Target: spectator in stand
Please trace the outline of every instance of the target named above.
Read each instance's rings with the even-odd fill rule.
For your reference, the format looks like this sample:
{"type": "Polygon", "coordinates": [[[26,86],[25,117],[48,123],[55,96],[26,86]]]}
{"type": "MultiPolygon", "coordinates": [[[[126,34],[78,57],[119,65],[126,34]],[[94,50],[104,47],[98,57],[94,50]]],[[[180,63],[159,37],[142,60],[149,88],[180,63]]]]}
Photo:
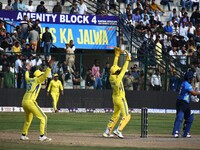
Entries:
{"type": "Polygon", "coordinates": [[[16,78],[17,81],[16,88],[20,88],[21,84],[21,78],[22,74],[21,76],[22,62],[23,56],[21,55],[17,55],[17,60],[16,58],[15,64],[16,78]]]}
{"type": "Polygon", "coordinates": [[[141,15],[141,18],[144,19],[145,14],[147,16],[147,20],[150,20],[150,15],[148,14],[146,8],[141,15]]]}
{"type": "Polygon", "coordinates": [[[93,87],[95,80],[95,79],[93,75],[92,76],[92,71],[93,70],[89,69],[88,70],[86,73],[86,77],[85,81],[86,85],[86,89],[94,89],[94,85],[93,87]]]}
{"type": "Polygon", "coordinates": [[[157,26],[157,31],[159,34],[160,35],[163,33],[165,33],[165,28],[164,30],[163,24],[164,23],[160,22],[158,28],[157,26]]]}
{"type": "Polygon", "coordinates": [[[192,22],[194,26],[198,23],[199,20],[198,19],[200,15],[199,9],[195,9],[197,10],[193,12],[190,18],[190,22],[192,22]]]}
{"type": "Polygon", "coordinates": [[[156,10],[154,14],[154,20],[158,23],[156,24],[160,24],[161,21],[160,16],[158,11],[156,10]]]}
{"type": "Polygon", "coordinates": [[[192,4],[193,2],[192,7],[192,11],[194,11],[194,7],[197,6],[196,10],[197,9],[199,9],[199,4],[200,6],[199,0],[192,0],[192,4]]]}
{"type": "Polygon", "coordinates": [[[23,0],[19,0],[18,7],[18,11],[26,11],[26,6],[23,2],[23,0]]]}
{"type": "Polygon", "coordinates": [[[71,39],[69,43],[71,49],[75,52],[76,50],[74,43],[73,39],[72,41],[71,39]]]}
{"type": "Polygon", "coordinates": [[[29,28],[28,19],[27,15],[25,15],[24,14],[23,19],[20,23],[22,34],[22,40],[23,38],[26,42],[28,36],[28,32],[29,28]]]}
{"type": "Polygon", "coordinates": [[[177,21],[175,17],[172,17],[172,20],[170,22],[170,26],[174,27],[175,23],[179,23],[180,20],[177,21]]]}
{"type": "Polygon", "coordinates": [[[71,69],[75,69],[75,58],[74,51],[70,46],[70,44],[66,43],[66,49],[65,47],[66,53],[66,60],[67,64],[71,69]]]}
{"type": "Polygon", "coordinates": [[[137,36],[141,36],[145,35],[146,31],[146,29],[144,25],[143,26],[143,21],[139,21],[139,24],[135,26],[137,27],[135,29],[141,34],[139,35],[137,36]]]}
{"type": "Polygon", "coordinates": [[[137,10],[135,14],[133,14],[132,19],[137,25],[141,19],[141,15],[139,13],[139,9],[138,12],[137,10]]]}
{"type": "Polygon", "coordinates": [[[131,69],[131,74],[134,79],[133,84],[133,90],[136,91],[138,90],[139,78],[140,72],[139,72],[137,64],[134,64],[133,68],[132,66],[131,69]]]}
{"type": "Polygon", "coordinates": [[[150,5],[151,10],[154,11],[158,10],[160,15],[163,15],[164,13],[164,12],[155,1],[156,0],[152,0],[152,3],[150,5]]]}
{"type": "Polygon", "coordinates": [[[180,27],[179,34],[179,35],[183,36],[186,42],[188,39],[187,35],[188,33],[188,27],[185,26],[185,22],[184,21],[180,27]]]}
{"type": "Polygon", "coordinates": [[[196,26],[196,30],[195,41],[198,45],[198,42],[200,45],[200,22],[199,21],[197,25],[196,26]]]}
{"type": "Polygon", "coordinates": [[[73,1],[72,5],[70,9],[70,14],[78,14],[78,5],[77,7],[76,1],[73,1]]]}
{"type": "Polygon", "coordinates": [[[32,4],[33,2],[34,1],[30,0],[28,4],[27,6],[26,4],[26,11],[29,12],[35,12],[35,8],[32,4]]]}
{"type": "Polygon", "coordinates": [[[169,91],[172,91],[177,92],[179,84],[179,78],[176,71],[174,69],[171,73],[170,71],[169,80],[169,91]]]}
{"type": "Polygon", "coordinates": [[[35,29],[38,33],[39,35],[39,39],[37,45],[37,50],[40,50],[41,42],[40,36],[41,34],[41,29],[40,20],[38,18],[35,22],[35,29]]]}
{"type": "Polygon", "coordinates": [[[17,41],[16,41],[12,48],[13,54],[16,55],[21,55],[21,46],[19,42],[17,41]]]}
{"type": "Polygon", "coordinates": [[[75,70],[72,76],[73,85],[73,89],[80,89],[80,86],[81,78],[80,74],[78,70],[75,70]]]}
{"type": "Polygon", "coordinates": [[[196,44],[194,38],[192,36],[188,38],[190,39],[185,43],[188,49],[190,49],[194,51],[192,52],[196,51],[196,44]]]}
{"type": "Polygon", "coordinates": [[[13,44],[8,44],[8,46],[5,50],[5,54],[8,56],[12,56],[13,55],[13,51],[12,48],[13,44]]]}
{"type": "Polygon", "coordinates": [[[128,17],[128,15],[132,15],[131,12],[131,5],[130,4],[126,7],[125,12],[122,13],[122,15],[123,19],[127,19],[128,17]]]}
{"type": "Polygon", "coordinates": [[[37,50],[37,46],[39,39],[40,38],[38,33],[35,29],[35,27],[34,25],[31,29],[30,33],[29,31],[29,37],[28,35],[30,43],[30,47],[33,49],[35,54],[33,55],[36,55],[37,50]]]}
{"type": "Polygon", "coordinates": [[[35,60],[34,58],[31,62],[31,66],[33,66],[37,69],[39,69],[42,64],[42,59],[41,59],[39,54],[37,54],[35,60]]]}
{"type": "Polygon", "coordinates": [[[103,68],[102,75],[103,89],[111,89],[110,80],[109,82],[110,70],[110,63],[108,62],[106,62],[106,66],[103,68]]]}
{"type": "Polygon", "coordinates": [[[150,23],[149,22],[147,15],[144,15],[144,18],[140,21],[142,21],[144,26],[148,26],[146,25],[150,23]]]}
{"type": "Polygon", "coordinates": [[[183,9],[184,8],[186,8],[189,12],[190,8],[191,10],[192,8],[193,3],[192,0],[181,0],[181,3],[180,3],[183,9]]]}
{"type": "Polygon", "coordinates": [[[10,0],[8,0],[8,2],[6,6],[5,5],[5,10],[13,10],[13,8],[11,4],[12,1],[10,0]]]}
{"type": "Polygon", "coordinates": [[[167,36],[167,39],[163,41],[164,45],[163,43],[164,47],[164,48],[166,51],[164,52],[168,53],[172,48],[171,40],[171,36],[167,36]]]}
{"type": "Polygon", "coordinates": [[[99,60],[97,59],[95,59],[94,64],[92,68],[92,74],[95,78],[94,89],[102,89],[102,83],[100,71],[100,67],[99,60]]]}
{"type": "Polygon", "coordinates": [[[196,30],[197,29],[193,26],[192,22],[189,22],[188,31],[186,32],[188,32],[187,36],[189,37],[187,38],[194,37],[196,30]]]}
{"type": "Polygon", "coordinates": [[[53,8],[52,12],[54,13],[61,14],[62,12],[62,7],[60,2],[58,0],[57,3],[53,8]]]}
{"type": "Polygon", "coordinates": [[[179,18],[183,17],[185,12],[186,12],[186,8],[184,7],[182,7],[181,11],[179,13],[179,18]]]}
{"type": "Polygon", "coordinates": [[[185,41],[183,36],[179,36],[178,48],[180,48],[185,45],[186,45],[186,41],[185,41]]]}
{"type": "Polygon", "coordinates": [[[177,35],[178,37],[179,33],[179,29],[178,22],[176,22],[175,22],[173,27],[172,25],[172,36],[177,35]]]}
{"type": "Polygon", "coordinates": [[[10,66],[8,65],[5,72],[4,73],[4,88],[14,88],[14,72],[13,74],[10,70],[10,66]]]}
{"type": "Polygon", "coordinates": [[[135,26],[135,21],[132,20],[132,16],[133,15],[129,14],[127,20],[126,18],[124,22],[125,24],[125,25],[131,28],[134,28],[135,26]]]}
{"type": "Polygon", "coordinates": [[[178,42],[177,35],[174,35],[172,38],[171,43],[173,48],[174,47],[178,47],[178,42]]]}
{"type": "Polygon", "coordinates": [[[41,0],[40,5],[37,6],[36,11],[36,12],[41,13],[47,13],[47,10],[44,5],[45,4],[43,0],[42,2],[41,0]]]}
{"type": "Polygon", "coordinates": [[[49,27],[45,27],[45,31],[42,36],[42,44],[44,41],[44,47],[43,45],[44,50],[44,54],[45,56],[50,55],[50,51],[52,44],[53,40],[52,35],[49,31],[49,27]]]}
{"type": "Polygon", "coordinates": [[[150,7],[150,3],[149,2],[151,1],[148,0],[144,0],[146,1],[142,3],[143,8],[145,11],[146,7],[150,7]]]}
{"type": "Polygon", "coordinates": [[[172,35],[173,30],[171,24],[170,26],[170,21],[167,21],[167,23],[165,27],[164,28],[165,31],[167,35],[172,35]]]}
{"type": "Polygon", "coordinates": [[[159,74],[159,69],[155,69],[155,71],[151,78],[151,84],[152,86],[154,91],[160,91],[162,86],[160,72],[159,74]]]}
{"type": "Polygon", "coordinates": [[[124,88],[125,90],[129,91],[133,91],[133,89],[134,77],[132,76],[130,71],[129,71],[127,72],[126,72],[123,80],[124,88]]]}
{"type": "Polygon", "coordinates": [[[187,13],[186,11],[184,14],[180,19],[180,27],[184,22],[187,27],[189,23],[189,21],[190,21],[188,16],[187,13]]]}
{"type": "Polygon", "coordinates": [[[169,51],[169,56],[173,58],[172,61],[174,59],[175,60],[178,56],[178,54],[177,47],[172,47],[172,50],[169,51]]]}
{"type": "Polygon", "coordinates": [[[80,0],[80,4],[78,4],[78,14],[86,15],[87,13],[87,7],[85,3],[84,4],[84,0],[80,0]]]}
{"type": "Polygon", "coordinates": [[[172,17],[176,17],[174,16],[178,15],[175,7],[173,10],[174,11],[170,13],[170,15],[169,20],[172,21],[172,17]]]}
{"type": "Polygon", "coordinates": [[[182,46],[178,52],[178,57],[179,55],[180,62],[182,65],[186,65],[187,57],[187,51],[185,46],[182,46]]]}
{"type": "Polygon", "coordinates": [[[19,9],[19,5],[18,0],[14,0],[16,1],[12,4],[13,11],[14,10],[18,11],[19,9]]]}
{"type": "Polygon", "coordinates": [[[22,55],[25,56],[30,57],[31,53],[32,55],[32,50],[29,43],[26,43],[26,47],[22,49],[22,55]]]}
{"type": "Polygon", "coordinates": [[[149,22],[151,26],[152,29],[154,26],[155,25],[157,25],[157,21],[154,20],[154,16],[152,15],[151,14],[149,22]]]}
{"type": "Polygon", "coordinates": [[[141,5],[140,3],[137,3],[137,7],[134,9],[132,13],[135,14],[137,13],[138,10],[140,15],[143,13],[143,8],[142,10],[141,5]]]}

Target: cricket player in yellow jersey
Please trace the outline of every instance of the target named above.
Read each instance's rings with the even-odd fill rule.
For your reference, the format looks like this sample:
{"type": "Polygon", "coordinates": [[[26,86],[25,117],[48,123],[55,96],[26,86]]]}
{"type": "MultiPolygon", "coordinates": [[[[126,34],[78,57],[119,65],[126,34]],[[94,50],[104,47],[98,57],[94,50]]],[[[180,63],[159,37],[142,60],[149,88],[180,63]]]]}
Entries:
{"type": "Polygon", "coordinates": [[[32,67],[28,64],[26,67],[27,70],[25,74],[26,84],[27,82],[26,92],[24,95],[22,102],[22,106],[24,110],[26,117],[24,125],[20,139],[23,140],[28,140],[29,138],[27,137],[28,133],[28,130],[31,124],[33,117],[33,115],[37,117],[40,121],[40,132],[39,141],[50,141],[51,139],[46,136],[47,118],[47,117],[40,107],[38,105],[36,101],[37,98],[41,88],[41,84],[48,76],[51,70],[52,64],[53,64],[53,60],[50,60],[49,62],[49,66],[44,73],[39,70],[36,70],[34,73],[34,77],[32,78],[29,77],[29,72],[31,68],[32,67]]]}
{"type": "Polygon", "coordinates": [[[57,105],[59,99],[60,93],[60,89],[63,96],[63,93],[64,95],[63,88],[62,84],[60,80],[58,80],[58,74],[54,74],[54,79],[52,80],[51,81],[48,87],[47,92],[47,96],[49,95],[49,91],[51,91],[51,95],[53,100],[53,108],[56,114],[58,112],[57,105]]]}
{"type": "Polygon", "coordinates": [[[125,93],[123,84],[122,80],[128,67],[131,57],[129,53],[125,50],[124,52],[126,53],[126,60],[122,68],[121,69],[118,65],[118,60],[120,55],[123,51],[121,49],[117,48],[114,49],[115,53],[115,56],[113,65],[110,70],[110,75],[109,79],[111,86],[113,90],[112,96],[114,107],[114,111],[112,116],[107,125],[107,127],[104,133],[103,132],[103,137],[110,138],[108,137],[113,137],[112,130],[114,134],[120,138],[123,138],[122,131],[129,121],[131,117],[128,111],[128,107],[127,102],[125,97],[125,93]],[[113,131],[114,128],[120,117],[120,114],[122,114],[122,118],[117,129],[113,131]]]}

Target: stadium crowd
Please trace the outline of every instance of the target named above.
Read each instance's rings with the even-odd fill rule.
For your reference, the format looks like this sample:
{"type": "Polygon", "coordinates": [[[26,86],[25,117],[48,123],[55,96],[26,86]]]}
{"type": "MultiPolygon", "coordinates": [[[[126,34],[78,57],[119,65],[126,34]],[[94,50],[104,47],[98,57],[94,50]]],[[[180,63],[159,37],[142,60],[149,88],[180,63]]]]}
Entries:
{"type": "MultiPolygon", "coordinates": [[[[195,73],[194,86],[200,90],[200,25],[199,4],[199,0],[181,0],[180,2],[181,12],[175,7],[173,8],[175,1],[169,0],[161,0],[161,4],[157,4],[155,0],[136,0],[132,1],[128,0],[123,2],[126,6],[126,8],[122,13],[122,17],[124,20],[124,25],[135,30],[145,37],[143,42],[141,48],[147,54],[151,54],[156,59],[157,63],[161,63],[162,59],[162,55],[168,55],[171,59],[170,63],[175,67],[170,68],[170,72],[168,82],[168,90],[177,91],[180,82],[174,68],[177,67],[177,62],[179,62],[179,66],[184,67],[189,63],[195,73]],[[165,12],[159,5],[168,5],[168,11],[173,10],[168,17],[165,12]],[[168,18],[165,26],[161,18],[164,16],[168,18]],[[189,11],[192,16],[187,16],[189,11]]],[[[24,15],[22,20],[12,33],[8,32],[5,27],[4,21],[0,21],[0,49],[1,53],[0,58],[0,86],[6,88],[25,88],[24,73],[26,63],[31,63],[31,65],[43,71],[46,69],[46,62],[51,54],[51,48],[53,40],[51,34],[46,26],[45,31],[42,35],[41,29],[40,20],[33,20],[24,15]],[[43,43],[44,55],[37,54],[37,53],[43,43]]],[[[107,62],[105,67],[100,68],[99,60],[95,60],[93,67],[85,67],[81,70],[76,69],[75,62],[75,46],[72,39],[65,47],[66,57],[65,61],[61,62],[57,60],[52,68],[51,74],[58,73],[63,85],[65,89],[72,88],[79,88],[83,85],[88,89],[110,89],[109,80],[109,70],[111,62],[107,62]]],[[[124,85],[126,90],[143,90],[144,80],[144,71],[140,68],[139,64],[134,64],[127,73],[124,79],[124,85]]],[[[160,90],[164,89],[163,85],[164,79],[164,75],[163,70],[159,68],[153,62],[147,76],[147,90],[160,90]]],[[[3,9],[10,11],[12,10],[34,12],[40,12],[44,13],[49,12],[45,7],[45,2],[41,1],[39,5],[33,6],[32,1],[30,0],[27,5],[23,3],[23,0],[15,0],[14,2],[8,0],[8,4],[3,9]]],[[[74,0],[72,4],[68,0],[59,2],[52,8],[52,13],[62,13],[63,6],[67,6],[68,12],[71,14],[87,14],[87,5],[81,0],[78,3],[74,0]]],[[[98,5],[108,4],[107,0],[97,0],[98,5]]],[[[46,88],[53,75],[50,75],[43,87],[46,88]]],[[[110,3],[115,5],[118,1],[114,1],[110,3]]],[[[98,6],[99,8],[103,6],[98,6]]]]}

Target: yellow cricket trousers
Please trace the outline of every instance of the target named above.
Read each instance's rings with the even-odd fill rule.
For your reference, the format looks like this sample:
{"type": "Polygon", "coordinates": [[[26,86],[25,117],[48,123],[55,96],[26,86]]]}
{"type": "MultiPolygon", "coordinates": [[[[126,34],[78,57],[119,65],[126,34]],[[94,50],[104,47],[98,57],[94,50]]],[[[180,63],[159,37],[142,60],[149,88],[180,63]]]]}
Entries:
{"type": "Polygon", "coordinates": [[[120,122],[119,129],[121,132],[125,126],[126,126],[130,119],[130,115],[128,111],[128,105],[126,99],[127,98],[117,96],[113,96],[114,111],[110,120],[107,126],[109,128],[110,128],[111,133],[112,131],[112,130],[116,124],[120,116],[120,112],[122,114],[122,118],[120,122]]]}
{"type": "Polygon", "coordinates": [[[57,104],[59,99],[59,95],[61,94],[53,92],[51,94],[53,101],[53,109],[56,110],[57,110],[57,104]]]}
{"type": "Polygon", "coordinates": [[[22,132],[22,134],[28,135],[26,134],[28,134],[28,130],[31,124],[33,117],[33,115],[37,117],[40,121],[40,135],[42,135],[46,134],[47,122],[47,117],[43,111],[38,105],[37,102],[34,102],[30,100],[28,101],[24,101],[22,102],[22,106],[24,110],[26,117],[26,118],[22,132]]]}

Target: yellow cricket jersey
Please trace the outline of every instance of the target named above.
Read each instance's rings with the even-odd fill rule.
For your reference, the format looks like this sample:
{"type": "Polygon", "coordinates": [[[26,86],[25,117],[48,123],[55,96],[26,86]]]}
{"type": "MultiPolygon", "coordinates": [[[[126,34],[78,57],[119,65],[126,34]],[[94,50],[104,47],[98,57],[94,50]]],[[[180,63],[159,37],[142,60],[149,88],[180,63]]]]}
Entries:
{"type": "Polygon", "coordinates": [[[25,77],[27,85],[26,90],[26,92],[23,98],[23,101],[36,101],[37,98],[40,90],[41,88],[41,83],[44,82],[44,81],[48,76],[51,70],[49,67],[48,67],[45,72],[44,74],[39,77],[29,78],[29,73],[27,70],[25,73],[25,77]]]}
{"type": "Polygon", "coordinates": [[[119,75],[110,75],[109,79],[111,86],[113,90],[113,96],[120,96],[124,97],[125,95],[124,86],[122,80],[128,67],[129,61],[126,61],[119,75]]]}
{"type": "Polygon", "coordinates": [[[48,87],[47,91],[49,92],[51,89],[51,93],[59,93],[59,88],[62,92],[63,91],[63,87],[61,81],[60,80],[54,81],[56,80],[51,80],[51,81],[48,87]]]}

